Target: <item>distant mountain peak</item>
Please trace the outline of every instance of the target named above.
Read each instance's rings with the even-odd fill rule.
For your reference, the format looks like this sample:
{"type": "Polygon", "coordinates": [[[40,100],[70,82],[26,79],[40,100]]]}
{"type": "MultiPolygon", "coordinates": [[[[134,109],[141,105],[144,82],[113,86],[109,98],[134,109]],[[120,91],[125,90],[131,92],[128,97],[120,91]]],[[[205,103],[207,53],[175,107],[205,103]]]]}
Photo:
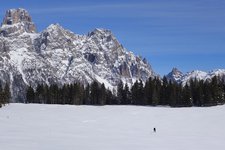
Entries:
{"type": "Polygon", "coordinates": [[[166,76],[168,80],[170,80],[174,82],[180,82],[180,80],[183,75],[183,73],[181,71],[174,67],[170,73],[166,76]]]}
{"type": "Polygon", "coordinates": [[[182,73],[178,68],[174,67],[172,70],[172,73],[175,74],[182,74],[182,73]]]}

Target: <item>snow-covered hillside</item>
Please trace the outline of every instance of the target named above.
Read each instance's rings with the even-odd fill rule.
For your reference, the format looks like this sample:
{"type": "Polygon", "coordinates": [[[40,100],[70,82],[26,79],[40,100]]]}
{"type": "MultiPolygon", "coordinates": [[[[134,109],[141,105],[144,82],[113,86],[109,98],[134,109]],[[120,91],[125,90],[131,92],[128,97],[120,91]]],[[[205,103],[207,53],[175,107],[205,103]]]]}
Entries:
{"type": "Polygon", "coordinates": [[[76,149],[81,150],[148,150],[152,149],[155,150],[225,150],[225,129],[225,120],[223,119],[225,115],[225,106],[221,106],[202,108],[179,108],[157,107],[125,106],[78,106],[46,105],[24,104],[11,104],[0,109],[0,145],[2,150],[63,150],[72,150],[76,149]],[[153,127],[156,127],[157,133],[153,132],[153,127]]]}
{"type": "Polygon", "coordinates": [[[58,24],[51,24],[43,31],[37,34],[35,25],[32,21],[31,17],[25,9],[18,8],[20,9],[11,9],[7,11],[0,29],[0,83],[10,83],[11,87],[13,101],[25,101],[25,91],[27,86],[30,85],[35,88],[39,84],[57,84],[61,85],[67,83],[81,82],[83,84],[91,83],[95,80],[101,83],[104,83],[107,88],[112,89],[121,81],[130,85],[137,80],[147,80],[150,76],[154,77],[156,75],[147,61],[127,50],[118,41],[111,31],[104,29],[96,29],[86,35],[79,35],[65,29],[58,24]]]}

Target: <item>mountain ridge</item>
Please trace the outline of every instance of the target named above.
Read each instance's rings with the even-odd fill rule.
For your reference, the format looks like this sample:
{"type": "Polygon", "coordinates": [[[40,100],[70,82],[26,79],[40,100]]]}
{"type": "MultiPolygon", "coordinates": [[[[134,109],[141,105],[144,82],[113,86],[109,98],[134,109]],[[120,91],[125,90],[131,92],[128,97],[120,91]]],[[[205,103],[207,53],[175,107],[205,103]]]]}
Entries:
{"type": "MultiPolygon", "coordinates": [[[[100,83],[104,83],[107,88],[113,91],[121,81],[125,84],[126,83],[130,86],[137,80],[141,80],[145,82],[149,77],[159,77],[159,75],[153,71],[152,67],[145,58],[143,59],[125,48],[122,45],[116,38],[110,30],[101,28],[96,28],[88,33],[87,35],[80,35],[62,27],[60,24],[50,24],[47,28],[40,32],[36,32],[36,27],[28,11],[23,8],[7,10],[0,28],[0,84],[3,85],[9,82],[12,95],[12,102],[24,101],[26,96],[26,90],[27,86],[31,86],[34,88],[39,84],[56,84],[60,85],[80,82],[85,85],[89,84],[95,80],[96,80],[100,83]]],[[[225,69],[219,69],[209,72],[197,71],[197,70],[184,74],[176,68],[173,68],[172,72],[166,75],[167,79],[184,85],[192,79],[205,80],[203,81],[209,80],[216,75],[225,80],[225,69]]]]}
{"type": "Polygon", "coordinates": [[[177,69],[179,71],[174,72],[174,70],[173,70],[168,74],[166,76],[167,79],[173,81],[171,82],[176,82],[183,85],[184,86],[185,84],[190,82],[190,80],[194,80],[197,79],[195,80],[211,81],[211,79],[215,76],[219,77],[220,79],[225,81],[225,69],[215,69],[207,72],[198,70],[194,70],[190,72],[185,73],[185,74],[181,72],[177,69]],[[177,72],[179,72],[179,76],[177,76],[177,72]]]}
{"type": "Polygon", "coordinates": [[[57,84],[61,85],[76,82],[80,82],[85,85],[89,84],[95,80],[96,80],[100,83],[104,83],[106,87],[112,90],[116,87],[119,82],[127,83],[128,85],[132,85],[137,80],[145,81],[150,77],[158,76],[152,69],[150,64],[126,49],[122,46],[110,30],[97,28],[92,31],[87,35],[79,35],[69,30],[65,29],[58,24],[51,24],[46,29],[41,32],[37,33],[36,28],[29,13],[24,9],[18,8],[20,9],[12,9],[7,11],[1,27],[0,28],[0,67],[1,65],[0,76],[1,84],[9,83],[12,95],[12,102],[24,101],[27,86],[31,86],[35,88],[38,84],[57,84]]]}

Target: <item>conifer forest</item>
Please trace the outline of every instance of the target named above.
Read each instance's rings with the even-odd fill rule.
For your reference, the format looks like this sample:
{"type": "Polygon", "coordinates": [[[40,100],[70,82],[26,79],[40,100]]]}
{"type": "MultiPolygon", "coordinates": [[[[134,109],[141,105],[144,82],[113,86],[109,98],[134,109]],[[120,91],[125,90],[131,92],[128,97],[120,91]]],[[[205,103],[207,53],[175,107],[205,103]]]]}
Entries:
{"type": "Polygon", "coordinates": [[[49,85],[38,85],[36,89],[33,89],[31,86],[27,88],[26,103],[58,104],[85,105],[146,105],[155,106],[160,105],[164,106],[179,107],[204,106],[212,106],[221,104],[225,104],[225,85],[223,80],[216,76],[209,81],[197,80],[192,80],[188,83],[184,85],[178,84],[174,82],[170,81],[169,82],[165,76],[162,80],[158,78],[149,78],[144,84],[141,80],[135,82],[130,88],[127,84],[119,83],[116,90],[112,91],[106,88],[104,84],[101,84],[96,81],[89,85],[85,86],[81,84],[77,83],[72,84],[68,84],[61,86],[56,85],[56,84],[48,86],[49,85]]]}

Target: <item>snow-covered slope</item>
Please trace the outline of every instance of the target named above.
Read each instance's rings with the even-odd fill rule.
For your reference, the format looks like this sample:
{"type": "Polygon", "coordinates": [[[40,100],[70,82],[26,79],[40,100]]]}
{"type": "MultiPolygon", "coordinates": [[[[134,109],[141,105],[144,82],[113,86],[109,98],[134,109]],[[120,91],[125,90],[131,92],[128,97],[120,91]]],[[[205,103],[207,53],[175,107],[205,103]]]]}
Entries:
{"type": "Polygon", "coordinates": [[[51,84],[55,83],[61,85],[65,83],[81,82],[84,84],[90,83],[94,80],[105,84],[106,87],[113,89],[121,80],[125,83],[131,84],[135,81],[140,79],[144,81],[150,77],[156,76],[148,62],[135,55],[124,48],[110,31],[105,29],[96,29],[86,35],[79,35],[65,29],[58,24],[53,24],[43,31],[39,33],[36,33],[36,28],[28,12],[23,9],[12,9],[7,11],[0,30],[0,79],[3,84],[7,82],[10,83],[14,101],[20,101],[25,99],[25,90],[27,85],[30,85],[34,87],[39,83],[51,84]]]}
{"type": "Polygon", "coordinates": [[[190,81],[191,80],[197,79],[198,80],[202,80],[204,81],[209,80],[209,81],[215,76],[219,77],[219,78],[224,80],[225,82],[225,69],[218,69],[211,71],[207,72],[196,70],[195,70],[191,72],[189,72],[185,74],[181,73],[177,68],[175,72],[173,68],[172,72],[170,72],[167,76],[166,75],[167,79],[180,83],[182,83],[182,85],[184,85],[190,81]]]}
{"type": "Polygon", "coordinates": [[[225,120],[223,119],[225,115],[225,105],[221,106],[197,108],[193,107],[189,108],[183,108],[126,106],[84,106],[46,105],[24,104],[11,104],[0,109],[0,140],[1,150],[89,150],[174,150],[225,150],[225,129],[225,120]],[[156,133],[152,132],[154,127],[156,127],[156,133]]]}

